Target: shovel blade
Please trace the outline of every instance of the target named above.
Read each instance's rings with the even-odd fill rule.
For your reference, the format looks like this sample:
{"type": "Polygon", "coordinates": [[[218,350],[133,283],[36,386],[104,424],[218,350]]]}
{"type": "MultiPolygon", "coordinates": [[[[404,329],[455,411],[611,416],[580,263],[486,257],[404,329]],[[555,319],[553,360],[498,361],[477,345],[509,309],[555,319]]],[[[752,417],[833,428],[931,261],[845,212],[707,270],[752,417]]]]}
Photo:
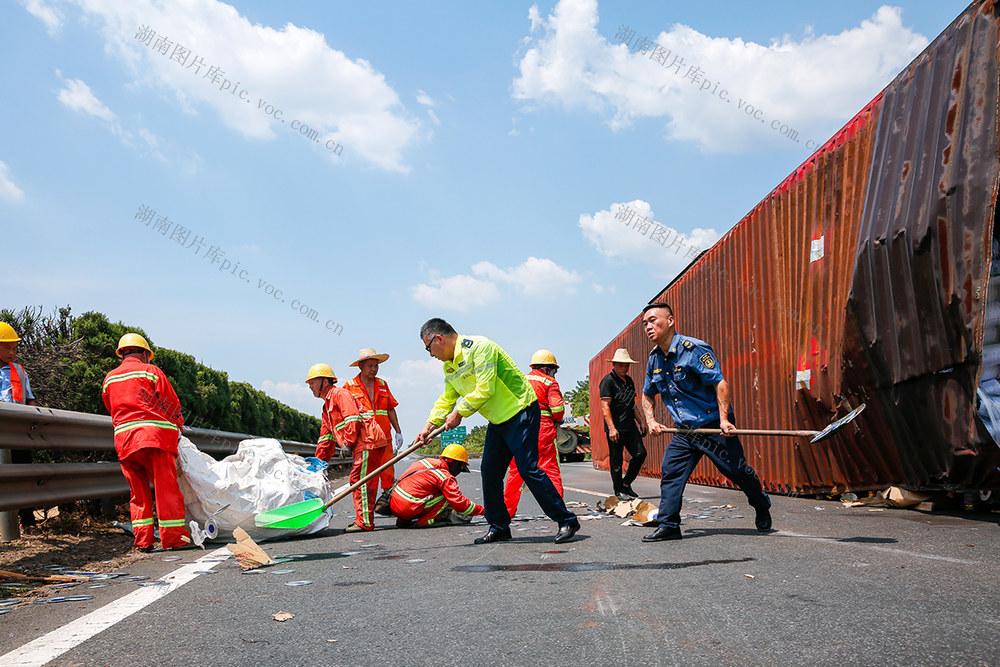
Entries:
{"type": "Polygon", "coordinates": [[[809,443],[816,443],[827,439],[831,437],[859,415],[867,405],[863,403],[843,417],[831,423],[811,439],[809,443]]]}
{"type": "Polygon", "coordinates": [[[305,528],[311,524],[321,515],[325,508],[325,504],[321,498],[313,498],[257,514],[254,518],[255,525],[262,528],[293,529],[305,528]]]}

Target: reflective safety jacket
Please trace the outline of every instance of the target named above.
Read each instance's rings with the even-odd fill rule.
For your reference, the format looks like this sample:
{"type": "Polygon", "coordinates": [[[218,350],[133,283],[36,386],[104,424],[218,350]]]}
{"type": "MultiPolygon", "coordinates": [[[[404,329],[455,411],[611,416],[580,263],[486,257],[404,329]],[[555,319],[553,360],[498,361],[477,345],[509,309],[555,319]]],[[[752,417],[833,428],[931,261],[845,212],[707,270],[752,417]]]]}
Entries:
{"type": "Polygon", "coordinates": [[[373,418],[386,436],[386,440],[381,444],[385,445],[390,444],[388,436],[393,431],[388,415],[389,410],[394,409],[398,404],[385,381],[380,378],[375,378],[375,393],[374,404],[369,396],[367,388],[361,383],[360,374],[343,385],[353,396],[363,418],[373,418]]]}
{"type": "Polygon", "coordinates": [[[10,395],[8,399],[8,388],[3,386],[4,382],[0,381],[0,401],[22,404],[26,404],[26,399],[33,399],[27,374],[21,365],[13,362],[5,366],[9,369],[9,379],[10,383],[9,392],[10,395]]]}
{"type": "Polygon", "coordinates": [[[333,456],[335,443],[351,451],[373,449],[387,444],[387,437],[373,419],[363,419],[354,397],[347,389],[334,386],[327,390],[324,400],[324,405],[321,421],[321,435],[317,447],[316,457],[327,461],[333,456]],[[334,439],[323,438],[332,434],[334,439]]]}
{"type": "Polygon", "coordinates": [[[541,413],[541,420],[539,438],[539,444],[546,444],[555,440],[557,424],[562,422],[564,411],[564,402],[559,385],[554,378],[537,369],[533,369],[526,376],[537,396],[541,413]]]}
{"type": "Polygon", "coordinates": [[[120,460],[140,449],[149,447],[161,449],[176,456],[178,452],[178,441],[183,420],[180,403],[172,386],[164,373],[157,366],[145,363],[134,357],[127,357],[119,366],[108,373],[102,386],[102,399],[113,420],[115,446],[120,460]]]}
{"type": "Polygon", "coordinates": [[[457,340],[453,359],[443,363],[446,388],[433,407],[427,421],[437,426],[442,424],[453,408],[463,417],[467,417],[477,411],[492,424],[503,423],[537,400],[535,394],[524,375],[505,351],[492,341],[482,336],[460,336],[457,340]]]}
{"type": "Polygon", "coordinates": [[[447,503],[456,512],[465,516],[476,516],[484,513],[484,508],[464,496],[461,492],[456,479],[449,471],[446,461],[439,458],[427,458],[412,464],[393,489],[390,499],[390,508],[394,516],[405,519],[416,519],[432,511],[436,514],[442,503],[447,503]]]}

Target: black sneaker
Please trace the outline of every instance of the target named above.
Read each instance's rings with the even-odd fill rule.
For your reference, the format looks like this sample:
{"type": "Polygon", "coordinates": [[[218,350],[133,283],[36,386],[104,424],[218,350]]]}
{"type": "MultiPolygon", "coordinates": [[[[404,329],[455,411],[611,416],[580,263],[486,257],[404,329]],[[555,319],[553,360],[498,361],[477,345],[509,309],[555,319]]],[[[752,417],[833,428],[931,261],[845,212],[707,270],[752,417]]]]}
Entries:
{"type": "Polygon", "coordinates": [[[772,519],[768,508],[757,508],[756,510],[755,523],[757,530],[761,532],[769,532],[772,528],[772,519]]]}

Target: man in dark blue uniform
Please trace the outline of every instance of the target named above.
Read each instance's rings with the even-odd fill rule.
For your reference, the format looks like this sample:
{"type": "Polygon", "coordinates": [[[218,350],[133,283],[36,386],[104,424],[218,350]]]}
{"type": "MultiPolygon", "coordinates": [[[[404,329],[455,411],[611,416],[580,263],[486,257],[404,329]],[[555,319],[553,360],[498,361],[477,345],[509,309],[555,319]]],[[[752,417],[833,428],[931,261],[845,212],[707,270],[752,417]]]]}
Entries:
{"type": "Polygon", "coordinates": [[[675,433],[665,450],[661,468],[661,495],[656,532],[641,538],[646,542],[681,539],[680,512],[684,487],[693,469],[703,455],[707,455],[721,472],[744,492],[756,512],[755,525],[760,532],[771,530],[770,501],[754,471],[748,464],[735,427],[729,388],[710,345],[703,341],[676,333],[673,311],[667,303],[657,302],[643,308],[643,323],[647,336],[655,345],[648,358],[642,402],[649,432],[653,434],[663,433],[666,427],[655,420],[653,413],[653,400],[658,393],[677,428],[719,428],[723,435],[675,433]]]}

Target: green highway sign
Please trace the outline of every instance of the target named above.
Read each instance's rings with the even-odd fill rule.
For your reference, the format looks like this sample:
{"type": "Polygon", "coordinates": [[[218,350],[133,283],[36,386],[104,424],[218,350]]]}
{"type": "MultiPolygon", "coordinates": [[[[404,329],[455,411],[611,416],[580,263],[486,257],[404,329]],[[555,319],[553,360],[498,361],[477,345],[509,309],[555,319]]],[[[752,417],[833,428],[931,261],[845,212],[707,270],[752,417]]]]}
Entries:
{"type": "Polygon", "coordinates": [[[441,436],[441,440],[444,445],[457,444],[462,444],[467,435],[466,426],[459,426],[454,429],[444,432],[441,436]]]}

